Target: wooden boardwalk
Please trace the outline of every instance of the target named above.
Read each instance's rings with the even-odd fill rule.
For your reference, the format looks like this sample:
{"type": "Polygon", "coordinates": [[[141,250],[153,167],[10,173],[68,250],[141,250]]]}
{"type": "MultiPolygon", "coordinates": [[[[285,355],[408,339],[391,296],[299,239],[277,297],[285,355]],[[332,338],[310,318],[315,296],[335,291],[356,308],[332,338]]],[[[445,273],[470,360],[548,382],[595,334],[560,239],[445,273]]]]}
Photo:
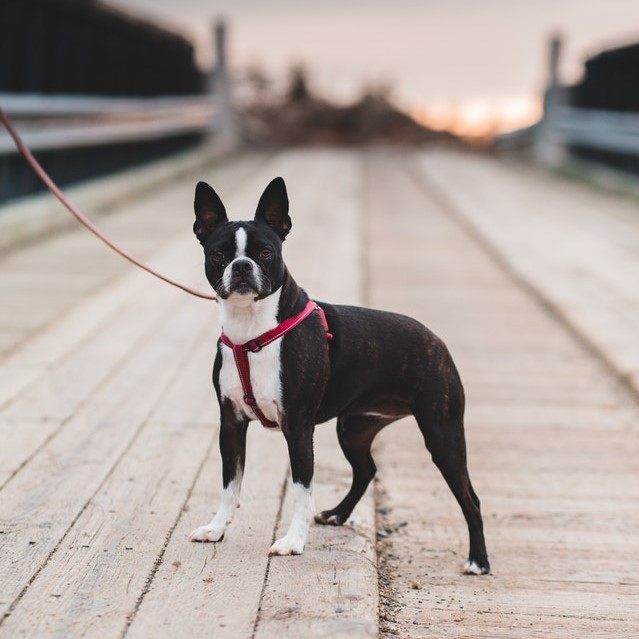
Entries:
{"type": "MultiPolygon", "coordinates": [[[[343,529],[313,527],[303,556],[268,559],[268,546],[291,515],[283,438],[252,425],[241,511],[222,544],[188,544],[185,536],[212,513],[222,481],[216,441],[217,412],[209,379],[218,328],[215,307],[134,271],[80,230],[68,231],[0,258],[0,615],[0,637],[373,637],[379,635],[409,637],[639,637],[639,509],[639,348],[635,330],[639,316],[639,212],[635,204],[576,185],[476,157],[438,152],[409,154],[312,151],[265,156],[247,155],[196,170],[137,199],[119,204],[101,226],[167,273],[205,289],[199,246],[191,234],[193,183],[202,178],[214,184],[233,217],[248,217],[268,179],[283,174],[289,188],[294,229],[284,248],[294,276],[315,298],[363,304],[411,313],[446,339],[462,373],[468,396],[467,430],[471,475],[482,502],[493,575],[480,579],[461,575],[467,540],[460,512],[428,458],[411,419],[388,428],[375,444],[380,477],[343,529]]],[[[351,479],[330,425],[316,429],[316,500],[318,508],[332,507],[351,479]]]]}

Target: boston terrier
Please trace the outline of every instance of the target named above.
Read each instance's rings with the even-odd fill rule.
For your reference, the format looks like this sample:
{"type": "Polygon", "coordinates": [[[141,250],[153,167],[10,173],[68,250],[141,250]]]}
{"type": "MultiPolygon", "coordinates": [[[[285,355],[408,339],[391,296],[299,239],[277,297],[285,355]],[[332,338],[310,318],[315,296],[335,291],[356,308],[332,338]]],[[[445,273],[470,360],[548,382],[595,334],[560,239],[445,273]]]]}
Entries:
{"type": "Polygon", "coordinates": [[[222,201],[210,186],[202,181],[196,186],[194,231],[204,250],[206,276],[218,297],[222,330],[213,369],[213,382],[219,403],[221,419],[219,438],[223,468],[223,490],[220,506],[211,522],[192,531],[189,541],[220,542],[239,505],[248,423],[254,420],[283,433],[288,447],[294,494],[294,511],[288,532],[271,546],[270,555],[302,554],[313,515],[313,436],[315,425],[336,417],[338,441],[353,471],[352,484],[344,499],[333,508],[314,515],[318,524],[342,525],[348,518],[377,471],[370,449],[376,434],[388,424],[408,415],[414,415],[432,458],[461,507],[468,526],[471,550],[463,572],[470,574],[488,574],[489,568],[479,501],[468,475],[463,419],[465,395],[458,373],[444,342],[416,320],[390,312],[310,301],[305,291],[297,285],[284,263],[281,247],[291,228],[286,187],[282,178],[275,178],[261,195],[253,221],[229,221],[222,201]]]}

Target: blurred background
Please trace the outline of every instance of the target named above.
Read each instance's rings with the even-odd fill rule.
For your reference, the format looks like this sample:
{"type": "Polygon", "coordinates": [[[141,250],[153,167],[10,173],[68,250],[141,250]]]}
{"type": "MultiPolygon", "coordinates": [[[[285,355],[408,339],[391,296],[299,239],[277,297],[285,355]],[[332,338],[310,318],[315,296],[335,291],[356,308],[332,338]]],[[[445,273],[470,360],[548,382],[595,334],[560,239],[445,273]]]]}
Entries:
{"type": "Polygon", "coordinates": [[[639,4],[630,0],[561,0],[519,1],[493,0],[401,0],[394,2],[371,0],[309,2],[242,0],[211,3],[200,0],[185,0],[178,5],[168,0],[117,0],[110,2],[180,29],[196,43],[198,58],[205,67],[213,63],[209,25],[212,11],[227,18],[233,30],[230,45],[231,60],[238,70],[260,69],[269,77],[283,82],[290,66],[301,65],[307,68],[319,93],[343,103],[357,99],[364,88],[386,87],[397,105],[430,127],[447,129],[463,135],[478,136],[511,130],[536,121],[541,115],[541,94],[546,82],[545,56],[550,33],[564,36],[564,46],[559,76],[570,85],[582,80],[585,60],[605,49],[639,41],[639,4]]]}
{"type": "MultiPolygon", "coordinates": [[[[629,0],[581,1],[429,0],[326,2],[198,0],[3,0],[0,10],[0,104],[20,125],[26,139],[55,179],[65,184],[165,155],[216,136],[223,147],[245,143],[264,146],[316,144],[461,144],[492,151],[521,153],[554,168],[575,157],[636,173],[639,148],[639,3],[629,0]]],[[[7,134],[0,132],[0,202],[39,190],[39,184],[17,157],[7,134]]]]}

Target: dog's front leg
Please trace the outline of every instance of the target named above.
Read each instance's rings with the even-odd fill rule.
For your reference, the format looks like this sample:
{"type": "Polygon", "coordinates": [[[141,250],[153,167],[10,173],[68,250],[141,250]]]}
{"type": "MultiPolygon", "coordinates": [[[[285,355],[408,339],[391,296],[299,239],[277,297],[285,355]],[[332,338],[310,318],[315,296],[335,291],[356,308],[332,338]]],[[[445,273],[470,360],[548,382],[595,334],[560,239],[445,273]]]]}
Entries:
{"type": "Polygon", "coordinates": [[[246,439],[248,420],[244,419],[238,419],[228,402],[222,408],[219,440],[223,469],[223,491],[219,507],[210,523],[199,527],[190,534],[189,541],[216,542],[222,539],[228,526],[232,523],[236,509],[240,506],[239,498],[245,463],[246,445],[246,439]]]}
{"type": "Polygon", "coordinates": [[[304,547],[310,524],[313,519],[314,505],[312,486],[313,472],[313,425],[306,425],[291,432],[287,429],[285,433],[288,446],[292,476],[293,498],[293,516],[286,535],[276,541],[270,548],[269,555],[297,555],[303,552],[304,547]]]}

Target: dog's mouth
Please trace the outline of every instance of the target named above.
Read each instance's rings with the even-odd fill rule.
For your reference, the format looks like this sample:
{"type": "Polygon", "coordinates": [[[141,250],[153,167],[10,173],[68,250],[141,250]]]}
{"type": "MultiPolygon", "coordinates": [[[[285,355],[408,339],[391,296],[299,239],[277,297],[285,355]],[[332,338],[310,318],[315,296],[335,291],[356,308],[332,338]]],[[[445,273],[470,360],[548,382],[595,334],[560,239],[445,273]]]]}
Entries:
{"type": "Polygon", "coordinates": [[[251,294],[255,295],[260,294],[255,283],[247,280],[242,280],[235,283],[232,282],[230,288],[229,293],[235,293],[241,295],[247,295],[251,294]]]}
{"type": "Polygon", "coordinates": [[[228,287],[224,291],[220,291],[221,297],[225,299],[232,295],[243,296],[250,296],[256,300],[260,299],[270,294],[270,287],[259,283],[254,277],[235,277],[230,280],[228,287]]]}

